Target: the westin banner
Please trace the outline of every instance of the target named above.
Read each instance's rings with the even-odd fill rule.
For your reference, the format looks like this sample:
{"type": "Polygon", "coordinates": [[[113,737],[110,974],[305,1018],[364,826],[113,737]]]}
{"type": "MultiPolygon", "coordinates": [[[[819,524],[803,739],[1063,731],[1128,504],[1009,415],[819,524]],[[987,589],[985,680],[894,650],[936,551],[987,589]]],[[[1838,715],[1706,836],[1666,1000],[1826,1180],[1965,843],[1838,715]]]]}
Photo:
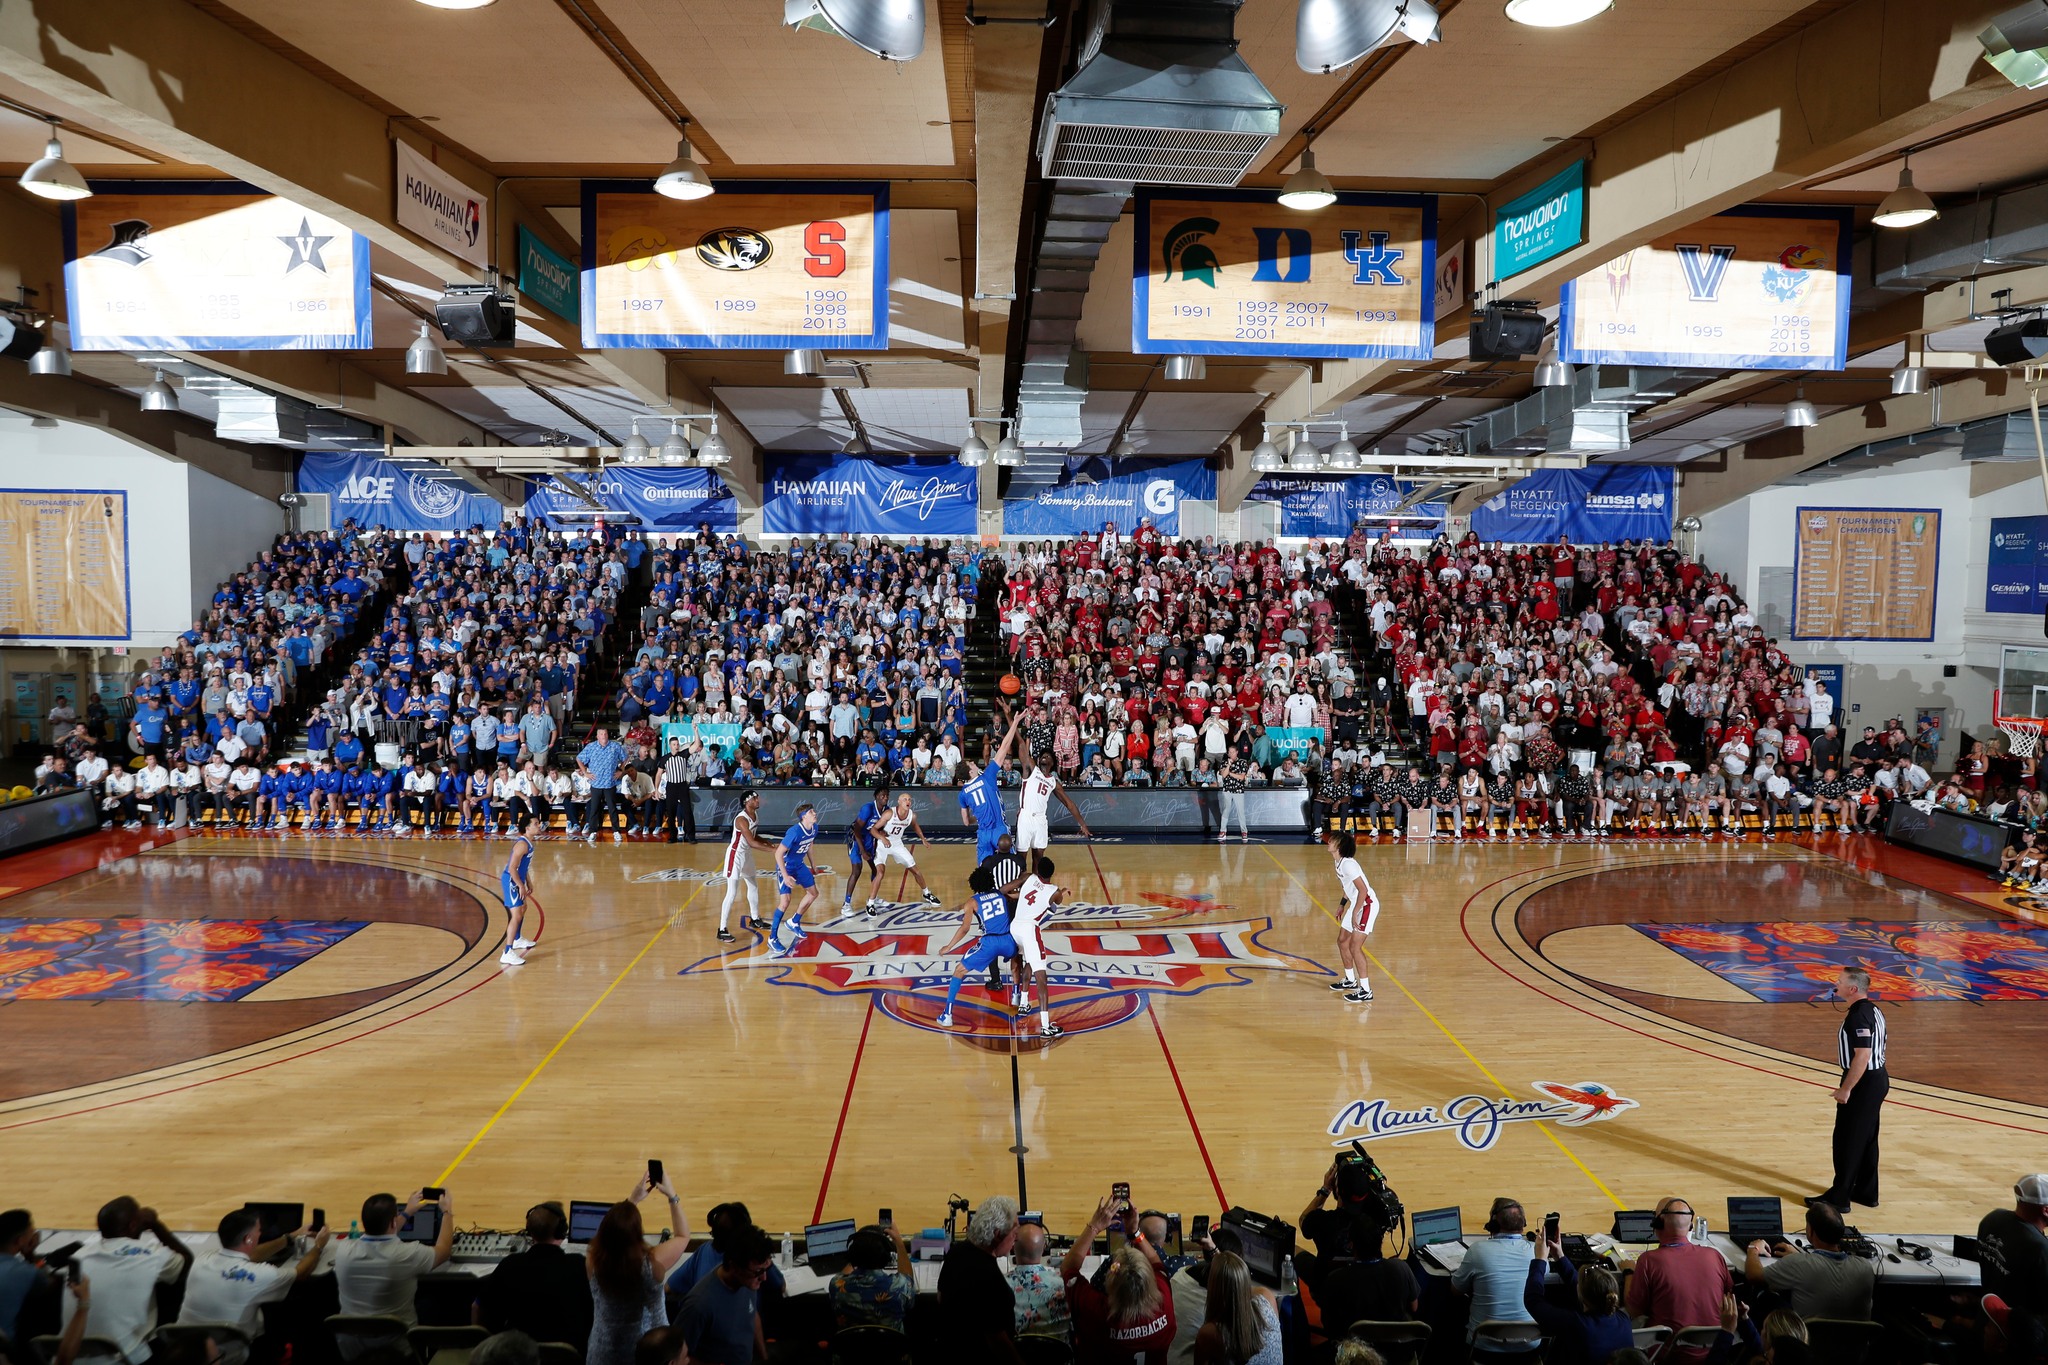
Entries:
{"type": "Polygon", "coordinates": [[[1399,535],[1429,538],[1441,530],[1449,505],[1439,500],[1398,508],[1415,487],[1412,482],[1372,474],[1338,478],[1279,474],[1263,476],[1247,496],[1247,500],[1280,503],[1282,537],[1345,538],[1361,522],[1386,522],[1395,517],[1399,535]]]}
{"type": "Polygon", "coordinates": [[[846,455],[769,455],[763,501],[763,530],[768,535],[868,534],[934,537],[971,537],[977,532],[978,474],[948,459],[923,464],[846,455]]]}
{"type": "Polygon", "coordinates": [[[1563,535],[1575,542],[1670,541],[1675,507],[1675,471],[1670,466],[1604,465],[1580,469],[1540,470],[1473,510],[1471,530],[1483,540],[1513,543],[1544,543],[1563,535]]]}

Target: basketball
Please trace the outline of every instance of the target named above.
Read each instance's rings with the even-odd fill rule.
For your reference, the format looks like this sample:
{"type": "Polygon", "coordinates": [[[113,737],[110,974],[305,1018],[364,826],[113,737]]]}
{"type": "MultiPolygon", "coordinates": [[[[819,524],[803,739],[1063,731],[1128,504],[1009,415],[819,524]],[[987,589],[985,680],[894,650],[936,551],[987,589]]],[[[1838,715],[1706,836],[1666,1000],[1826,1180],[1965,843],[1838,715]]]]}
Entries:
{"type": "Polygon", "coordinates": [[[1022,686],[1020,678],[1013,674],[1005,674],[999,680],[998,685],[1002,693],[1007,696],[1016,696],[1020,691],[1022,686]]]}

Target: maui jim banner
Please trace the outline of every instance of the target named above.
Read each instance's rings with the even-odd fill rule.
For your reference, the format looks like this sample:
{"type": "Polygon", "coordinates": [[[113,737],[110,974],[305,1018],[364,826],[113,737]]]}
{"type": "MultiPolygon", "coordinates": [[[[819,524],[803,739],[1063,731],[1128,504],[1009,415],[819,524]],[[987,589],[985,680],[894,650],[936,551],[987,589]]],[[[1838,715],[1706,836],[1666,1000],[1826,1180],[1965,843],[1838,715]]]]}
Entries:
{"type": "Polygon", "coordinates": [[[1140,353],[1428,359],[1434,351],[1436,201],[1430,196],[1340,193],[1335,204],[1310,217],[1277,205],[1269,191],[1213,191],[1200,196],[1140,189],[1135,200],[1133,350],[1140,353]]]}
{"type": "Polygon", "coordinates": [[[1559,330],[1561,357],[1572,364],[1620,364],[1797,370],[1838,370],[1845,367],[1851,280],[1850,211],[1800,206],[1751,206],[1730,211],[1660,237],[1566,284],[1559,330]]]}
{"type": "Polygon", "coordinates": [[[2038,616],[2048,604],[2048,517],[1992,518],[1984,611],[2038,616]]]}
{"type": "Polygon", "coordinates": [[[326,494],[330,499],[330,520],[335,527],[352,518],[359,526],[415,531],[456,532],[478,526],[495,527],[503,521],[503,507],[496,501],[476,494],[461,483],[428,478],[374,456],[339,453],[310,453],[302,455],[296,480],[299,492],[326,494]]]}
{"type": "Polygon", "coordinates": [[[1285,474],[1263,476],[1246,496],[1248,500],[1280,503],[1282,536],[1326,539],[1347,537],[1360,521],[1385,521],[1399,517],[1396,529],[1402,536],[1432,537],[1440,531],[1449,509],[1446,502],[1425,502],[1401,509],[1401,503],[1416,487],[1412,482],[1379,475],[1359,475],[1346,478],[1321,478],[1285,474]]]}
{"type": "MultiPolygon", "coordinates": [[[[736,531],[739,522],[737,500],[714,470],[698,467],[640,469],[614,465],[576,482],[597,496],[605,511],[620,518],[635,517],[641,529],[661,533],[693,532],[707,523],[713,531],[736,531]]],[[[576,515],[576,525],[599,510],[551,477],[534,481],[525,506],[526,515],[555,529],[564,527],[563,514],[576,515]]]]}
{"type": "Polygon", "coordinates": [[[1484,541],[1531,544],[1553,541],[1562,535],[1575,542],[1607,543],[1633,540],[1670,541],[1675,507],[1675,472],[1670,466],[1602,465],[1579,470],[1539,470],[1473,510],[1471,531],[1484,541]]]}
{"type": "Polygon", "coordinates": [[[682,202],[651,193],[644,182],[585,182],[582,209],[582,319],[585,345],[669,349],[885,349],[888,345],[889,217],[886,184],[721,182],[716,196],[682,202]]]}
{"type": "Polygon", "coordinates": [[[978,474],[949,460],[928,464],[844,455],[781,455],[768,453],[763,504],[763,530],[769,535],[863,534],[960,538],[977,534],[978,474]]]}
{"type": "Polygon", "coordinates": [[[239,183],[95,182],[93,197],[64,204],[65,285],[70,305],[73,350],[228,350],[369,349],[372,345],[369,243],[329,218],[239,183]]]}
{"type": "Polygon", "coordinates": [[[1145,519],[1165,537],[1179,536],[1181,503],[1186,500],[1213,500],[1217,495],[1216,474],[1201,461],[1193,460],[1134,467],[1092,483],[1074,483],[1043,489],[1030,498],[1009,500],[1004,503],[1003,534],[1018,537],[1070,536],[1095,533],[1110,521],[1124,534],[1134,532],[1145,519]]]}

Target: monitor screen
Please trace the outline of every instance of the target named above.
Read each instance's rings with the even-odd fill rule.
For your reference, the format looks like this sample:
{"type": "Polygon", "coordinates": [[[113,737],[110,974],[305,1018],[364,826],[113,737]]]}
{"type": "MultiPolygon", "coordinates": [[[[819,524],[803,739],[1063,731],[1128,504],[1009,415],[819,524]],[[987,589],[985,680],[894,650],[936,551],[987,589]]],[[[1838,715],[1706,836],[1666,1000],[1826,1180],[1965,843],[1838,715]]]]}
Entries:
{"type": "Polygon", "coordinates": [[[814,1259],[823,1256],[838,1256],[846,1252],[856,1228],[855,1220],[848,1219],[807,1226],[805,1230],[805,1249],[808,1256],[814,1259]]]}
{"type": "Polygon", "coordinates": [[[1460,1207],[1453,1207],[1419,1211],[1412,1215],[1412,1242],[1418,1247],[1462,1241],[1462,1216],[1460,1207]]]}
{"type": "Polygon", "coordinates": [[[1783,1236],[1781,1199],[1771,1196],[1729,1197],[1727,1233],[1740,1246],[1758,1239],[1773,1239],[1783,1236]]]}
{"type": "Polygon", "coordinates": [[[441,1213],[439,1206],[430,1204],[420,1208],[407,1223],[402,1226],[398,1233],[399,1240],[404,1242],[431,1243],[436,1241],[440,1227],[441,1213]]]}
{"type": "Polygon", "coordinates": [[[572,1244],[586,1245],[593,1240],[605,1214],[611,1208],[607,1202],[571,1200],[569,1207],[569,1231],[567,1240],[572,1244]]]}
{"type": "Polygon", "coordinates": [[[245,1210],[257,1216],[260,1222],[259,1241],[269,1242],[293,1232],[304,1225],[305,1207],[302,1203],[264,1202],[251,1201],[244,1205],[245,1210]]]}
{"type": "Polygon", "coordinates": [[[1631,1244],[1646,1244],[1655,1242],[1656,1236],[1650,1222],[1655,1215],[1654,1210],[1621,1210],[1614,1213],[1613,1236],[1616,1241],[1631,1244]]]}

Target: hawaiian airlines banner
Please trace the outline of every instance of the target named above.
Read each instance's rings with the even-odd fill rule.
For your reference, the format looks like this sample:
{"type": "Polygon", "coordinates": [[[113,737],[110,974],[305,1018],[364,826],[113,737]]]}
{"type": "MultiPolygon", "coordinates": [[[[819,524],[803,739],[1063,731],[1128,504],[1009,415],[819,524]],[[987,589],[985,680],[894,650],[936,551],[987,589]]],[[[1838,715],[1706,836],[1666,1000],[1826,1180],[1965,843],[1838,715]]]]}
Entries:
{"type": "Polygon", "coordinates": [[[763,508],[763,531],[770,535],[865,534],[937,537],[972,537],[977,531],[978,473],[948,459],[927,464],[848,455],[792,455],[767,453],[763,508]]]}
{"type": "Polygon", "coordinates": [[[351,517],[359,526],[411,531],[456,532],[479,526],[494,527],[503,522],[503,507],[496,501],[477,494],[461,483],[425,477],[376,456],[341,453],[307,453],[301,457],[296,484],[299,492],[327,494],[331,501],[331,522],[337,526],[351,517]]]}
{"type": "Polygon", "coordinates": [[[1570,363],[1835,371],[1845,367],[1851,282],[1850,211],[1802,206],[1754,205],[1726,212],[1649,242],[1566,284],[1559,327],[1560,353],[1570,363]]]}
{"type": "MultiPolygon", "coordinates": [[[[595,495],[607,512],[636,519],[641,529],[656,532],[693,532],[706,523],[714,531],[734,531],[738,525],[738,502],[714,469],[693,466],[641,468],[613,465],[587,477],[576,476],[578,484],[595,495]]],[[[525,508],[527,516],[560,530],[563,514],[580,514],[578,522],[599,510],[551,477],[534,481],[525,508]]]]}
{"type": "Polygon", "coordinates": [[[2038,616],[2048,604],[2048,517],[1992,518],[1988,557],[1985,611],[2038,616]]]}
{"type": "Polygon", "coordinates": [[[1675,507],[1675,470],[1669,466],[1633,465],[1602,465],[1579,469],[1540,470],[1523,479],[1474,510],[1470,528],[1481,540],[1531,544],[1552,541],[1562,534],[1574,542],[1602,543],[1629,540],[1670,541],[1675,507]]]}
{"type": "Polygon", "coordinates": [[[63,205],[65,277],[73,350],[242,350],[369,349],[373,344],[369,242],[333,220],[238,182],[95,182],[93,196],[63,205]]]}
{"type": "Polygon", "coordinates": [[[1213,500],[1217,495],[1216,474],[1201,460],[1192,460],[1132,466],[1128,461],[1121,472],[1092,483],[1072,483],[1041,489],[1034,496],[1005,501],[1003,529],[1006,536],[1052,537],[1088,534],[1101,530],[1105,522],[1112,522],[1126,535],[1136,530],[1143,519],[1168,538],[1179,536],[1181,503],[1186,500],[1213,500]]]}
{"type": "Polygon", "coordinates": [[[1396,511],[1417,485],[1381,475],[1359,475],[1343,479],[1281,474],[1263,476],[1247,495],[1247,500],[1277,502],[1281,507],[1281,536],[1326,539],[1347,537],[1360,521],[1385,521],[1399,517],[1398,532],[1408,536],[1433,537],[1441,528],[1449,509],[1445,502],[1424,502],[1396,511]]]}

